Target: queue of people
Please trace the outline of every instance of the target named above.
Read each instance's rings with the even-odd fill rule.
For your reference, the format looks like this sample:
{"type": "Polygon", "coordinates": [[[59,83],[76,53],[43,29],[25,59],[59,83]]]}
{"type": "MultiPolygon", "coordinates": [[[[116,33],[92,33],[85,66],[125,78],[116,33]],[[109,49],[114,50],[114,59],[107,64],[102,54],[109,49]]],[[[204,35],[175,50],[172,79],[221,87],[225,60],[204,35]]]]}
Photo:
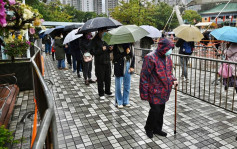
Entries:
{"type": "MultiPolygon", "coordinates": [[[[113,53],[113,58],[112,62],[114,66],[115,84],[115,100],[119,109],[131,106],[129,99],[131,83],[131,75],[133,74],[135,61],[134,52],[132,43],[116,44],[112,46],[107,45],[102,39],[108,30],[105,28],[100,28],[94,38],[93,38],[90,32],[85,33],[79,38],[64,46],[62,40],[62,36],[55,36],[53,46],[55,50],[56,58],[58,61],[58,69],[67,69],[65,63],[65,55],[67,55],[67,60],[69,64],[73,65],[73,72],[77,71],[78,78],[81,78],[80,71],[82,69],[85,85],[96,82],[92,80],[91,70],[92,72],[92,62],[94,59],[95,73],[97,80],[97,86],[99,97],[102,101],[107,96],[113,97],[114,95],[111,91],[111,58],[110,54],[113,53]],[[68,54],[72,54],[72,60],[70,64],[71,58],[68,54]],[[74,65],[75,61],[77,66],[74,65]]],[[[169,55],[172,53],[173,44],[167,38],[163,38],[159,41],[157,50],[154,51],[145,56],[140,78],[140,93],[141,99],[149,101],[150,109],[145,128],[146,133],[149,138],[153,138],[153,134],[164,136],[168,135],[162,130],[163,122],[163,117],[165,108],[165,104],[168,100],[170,95],[172,85],[177,85],[178,83],[172,73],[172,61],[169,55]]]]}

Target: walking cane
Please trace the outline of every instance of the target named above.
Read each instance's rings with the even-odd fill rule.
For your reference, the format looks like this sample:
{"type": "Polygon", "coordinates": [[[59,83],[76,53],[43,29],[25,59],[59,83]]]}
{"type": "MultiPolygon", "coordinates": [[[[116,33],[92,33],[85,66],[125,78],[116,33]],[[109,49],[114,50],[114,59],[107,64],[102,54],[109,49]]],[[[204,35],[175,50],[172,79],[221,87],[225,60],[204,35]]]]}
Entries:
{"type": "Polygon", "coordinates": [[[177,108],[177,84],[175,87],[175,114],[174,127],[174,134],[176,134],[176,122],[177,108]]]}

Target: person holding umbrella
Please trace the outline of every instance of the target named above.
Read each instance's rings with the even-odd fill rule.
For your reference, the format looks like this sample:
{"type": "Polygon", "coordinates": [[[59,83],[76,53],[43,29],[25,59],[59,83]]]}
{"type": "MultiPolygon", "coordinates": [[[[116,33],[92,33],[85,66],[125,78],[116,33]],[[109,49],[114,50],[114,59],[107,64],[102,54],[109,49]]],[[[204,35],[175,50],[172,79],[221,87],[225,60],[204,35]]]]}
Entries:
{"type": "MultiPolygon", "coordinates": [[[[89,44],[91,40],[92,36],[91,32],[87,32],[89,33],[84,33],[82,37],[79,38],[79,44],[80,42],[79,46],[80,50],[82,53],[83,57],[87,56],[87,55],[91,56],[89,45],[89,44]]],[[[94,83],[96,82],[91,79],[92,64],[92,60],[90,61],[84,61],[83,59],[83,76],[85,80],[85,85],[89,85],[89,83],[94,83]]]]}
{"type": "Polygon", "coordinates": [[[162,129],[163,125],[163,117],[165,109],[165,103],[169,100],[170,92],[171,94],[172,85],[178,85],[177,79],[173,76],[172,71],[172,61],[169,55],[172,53],[172,49],[174,45],[171,41],[165,38],[161,38],[158,43],[157,49],[146,55],[144,58],[143,64],[140,76],[140,87],[139,85],[141,99],[149,101],[150,107],[149,115],[148,116],[145,127],[144,127],[147,135],[149,138],[153,138],[153,134],[157,134],[161,136],[168,136],[162,129]]]}
{"type": "Polygon", "coordinates": [[[100,99],[105,99],[105,94],[109,96],[113,96],[113,95],[110,89],[111,85],[111,70],[110,53],[111,53],[113,49],[112,46],[109,46],[105,43],[107,42],[102,41],[102,37],[106,34],[107,30],[107,28],[100,28],[99,27],[98,32],[96,35],[92,40],[90,44],[91,46],[92,54],[94,55],[95,59],[95,73],[97,78],[98,94],[99,92],[100,99]]]}
{"type": "MultiPolygon", "coordinates": [[[[177,42],[176,45],[176,47],[180,47],[179,54],[186,55],[191,55],[193,51],[194,47],[194,42],[188,42],[180,38],[177,42]]],[[[182,69],[182,80],[188,82],[187,68],[188,60],[189,62],[189,57],[180,56],[180,61],[182,69]]]]}

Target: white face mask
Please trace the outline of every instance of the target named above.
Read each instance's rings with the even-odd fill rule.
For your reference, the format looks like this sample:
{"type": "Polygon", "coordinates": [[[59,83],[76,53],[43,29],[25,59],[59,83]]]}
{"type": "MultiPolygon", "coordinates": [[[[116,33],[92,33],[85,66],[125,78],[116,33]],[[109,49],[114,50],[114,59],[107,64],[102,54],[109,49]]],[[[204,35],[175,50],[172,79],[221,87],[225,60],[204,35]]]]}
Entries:
{"type": "Polygon", "coordinates": [[[59,37],[63,38],[63,35],[62,35],[59,37]]]}

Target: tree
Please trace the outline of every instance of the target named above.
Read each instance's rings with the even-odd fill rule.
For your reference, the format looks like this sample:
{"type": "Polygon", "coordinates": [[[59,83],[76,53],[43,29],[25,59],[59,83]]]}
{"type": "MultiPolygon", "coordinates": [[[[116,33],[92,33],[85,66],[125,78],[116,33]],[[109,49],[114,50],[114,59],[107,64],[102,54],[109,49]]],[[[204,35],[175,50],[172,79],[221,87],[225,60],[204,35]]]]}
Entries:
{"type": "Polygon", "coordinates": [[[65,7],[58,1],[52,2],[48,4],[43,3],[38,1],[39,0],[26,0],[26,3],[30,5],[35,9],[38,9],[39,13],[42,14],[44,20],[49,21],[53,21],[72,22],[72,18],[74,18],[68,14],[66,9],[62,9],[65,7]]]}
{"type": "Polygon", "coordinates": [[[152,13],[154,9],[154,5],[153,5],[145,0],[131,0],[127,3],[121,1],[121,4],[114,8],[115,9],[111,12],[111,16],[115,19],[119,21],[123,24],[133,24],[140,25],[145,24],[150,25],[154,25],[154,21],[152,17],[152,13]]]}
{"type": "MultiPolygon", "coordinates": [[[[165,26],[168,20],[172,13],[173,9],[172,7],[165,3],[161,2],[159,3],[158,4],[155,9],[154,16],[155,23],[157,28],[161,30],[163,30],[163,29],[165,26]]],[[[175,13],[174,15],[170,21],[171,21],[165,30],[173,29],[174,28],[178,26],[178,24],[179,26],[178,21],[175,13]]]]}
{"type": "Polygon", "coordinates": [[[185,10],[184,13],[184,15],[182,16],[184,20],[186,20],[191,24],[195,24],[196,22],[200,22],[202,18],[201,19],[200,13],[199,15],[196,11],[192,10],[185,10]]]}
{"type": "MultiPolygon", "coordinates": [[[[159,29],[163,29],[170,16],[172,12],[172,7],[171,7],[167,4],[162,2],[158,3],[155,7],[154,3],[150,2],[146,0],[130,0],[129,3],[121,2],[121,4],[114,8],[113,12],[111,14],[113,18],[118,20],[119,21],[123,24],[135,24],[139,26],[142,25],[151,25],[156,27],[159,29]]],[[[168,27],[173,28],[179,25],[176,17],[174,16],[171,22],[168,26],[168,27]]]]}

